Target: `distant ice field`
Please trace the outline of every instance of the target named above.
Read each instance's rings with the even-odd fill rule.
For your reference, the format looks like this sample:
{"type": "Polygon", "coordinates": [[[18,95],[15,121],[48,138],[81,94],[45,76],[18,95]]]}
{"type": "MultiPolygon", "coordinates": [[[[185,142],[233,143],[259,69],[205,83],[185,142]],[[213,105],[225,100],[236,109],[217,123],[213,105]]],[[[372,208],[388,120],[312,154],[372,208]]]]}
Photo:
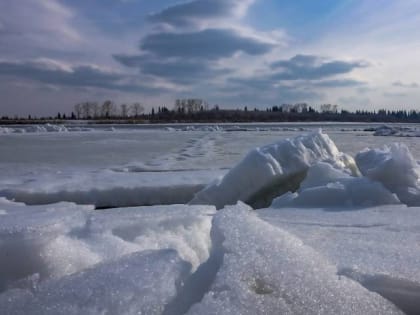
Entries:
{"type": "MultiPolygon", "coordinates": [[[[291,137],[320,128],[332,138],[340,150],[346,153],[355,154],[365,147],[378,146],[396,141],[406,143],[415,156],[420,156],[420,144],[415,137],[398,137],[391,134],[387,137],[374,136],[374,132],[365,130],[379,128],[382,124],[322,123],[299,124],[301,123],[267,124],[258,124],[176,125],[93,125],[67,125],[60,128],[53,128],[22,126],[0,127],[0,146],[2,150],[0,163],[17,166],[60,168],[72,166],[93,169],[101,169],[133,163],[144,163],[156,168],[171,169],[193,168],[198,169],[231,167],[246,152],[254,147],[291,137]],[[213,161],[209,166],[208,160],[213,161]]],[[[420,125],[399,125],[414,129],[420,128],[420,125]]]]}
{"type": "MultiPolygon", "coordinates": [[[[320,129],[327,133],[336,144],[340,151],[353,155],[367,147],[378,147],[396,141],[406,144],[415,157],[420,157],[420,142],[415,137],[374,136],[373,130],[379,128],[380,124],[289,123],[277,124],[228,124],[206,125],[193,124],[169,125],[90,125],[73,123],[68,125],[26,126],[14,126],[0,127],[0,196],[31,204],[43,204],[61,201],[67,201],[85,204],[93,204],[99,208],[180,203],[185,203],[198,191],[213,180],[221,176],[241,159],[252,148],[320,129]],[[111,191],[118,191],[121,198],[110,198],[111,191]]],[[[409,128],[417,128],[411,124],[409,128]]]]}

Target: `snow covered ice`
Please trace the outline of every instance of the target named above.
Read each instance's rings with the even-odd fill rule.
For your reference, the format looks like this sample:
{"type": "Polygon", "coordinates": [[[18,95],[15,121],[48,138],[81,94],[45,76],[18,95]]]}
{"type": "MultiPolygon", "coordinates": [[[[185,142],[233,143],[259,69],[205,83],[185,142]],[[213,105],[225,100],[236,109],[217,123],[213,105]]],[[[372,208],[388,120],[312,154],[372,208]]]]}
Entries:
{"type": "Polygon", "coordinates": [[[366,126],[326,126],[327,134],[318,130],[319,125],[239,126],[159,126],[155,129],[124,127],[66,126],[40,128],[28,126],[20,133],[13,127],[1,130],[0,184],[0,314],[335,314],[418,314],[420,310],[420,216],[419,149],[413,137],[399,137],[402,143],[392,144],[393,138],[376,136],[365,130],[366,126]]]}
{"type": "Polygon", "coordinates": [[[418,164],[414,159],[407,146],[403,144],[394,143],[381,149],[366,149],[357,154],[356,159],[358,165],[361,171],[365,176],[381,183],[392,192],[396,193],[402,202],[413,206],[415,205],[420,206],[420,192],[419,169],[418,164]]]}
{"type": "Polygon", "coordinates": [[[296,193],[288,192],[273,200],[272,207],[278,208],[287,206],[302,207],[323,207],[340,206],[344,207],[367,206],[371,206],[385,204],[399,204],[400,202],[396,195],[389,191],[380,183],[364,177],[353,177],[346,173],[336,169],[328,163],[320,162],[309,168],[307,175],[301,183],[296,193]]]}
{"type": "Polygon", "coordinates": [[[306,136],[300,136],[290,140],[286,140],[270,145],[252,150],[242,161],[233,168],[220,180],[197,193],[191,203],[215,204],[219,209],[228,204],[233,204],[240,200],[251,204],[261,206],[272,198],[290,190],[295,190],[306,175],[308,168],[317,161],[325,161],[354,174],[356,169],[353,159],[345,154],[340,153],[329,137],[319,131],[306,136]]]}
{"type": "Polygon", "coordinates": [[[384,136],[405,137],[420,137],[420,131],[418,128],[414,127],[415,128],[411,127],[403,126],[405,127],[397,126],[389,126],[385,125],[379,127],[375,129],[374,135],[377,136],[384,136]]]}
{"type": "Polygon", "coordinates": [[[221,265],[209,290],[204,297],[202,301],[191,308],[189,314],[220,314],[224,313],[233,314],[275,314],[359,314],[400,313],[393,305],[376,294],[368,292],[358,284],[344,277],[338,277],[335,267],[296,237],[260,219],[245,206],[240,204],[235,207],[225,209],[216,215],[213,222],[213,243],[216,247],[213,251],[221,251],[221,265]]]}

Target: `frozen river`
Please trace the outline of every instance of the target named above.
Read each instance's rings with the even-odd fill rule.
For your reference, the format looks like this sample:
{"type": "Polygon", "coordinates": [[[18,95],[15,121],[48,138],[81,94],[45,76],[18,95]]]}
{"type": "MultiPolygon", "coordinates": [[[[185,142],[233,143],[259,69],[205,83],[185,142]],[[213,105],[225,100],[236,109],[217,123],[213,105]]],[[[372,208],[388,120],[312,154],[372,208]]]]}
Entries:
{"type": "MultiPolygon", "coordinates": [[[[286,123],[284,124],[230,124],[208,125],[81,125],[69,125],[63,130],[50,128],[50,131],[22,126],[9,127],[9,133],[0,131],[0,146],[2,150],[0,161],[2,166],[9,170],[41,168],[61,169],[70,167],[91,169],[91,170],[117,167],[132,164],[143,164],[157,170],[165,170],[230,168],[247,152],[253,148],[320,129],[331,137],[341,151],[352,155],[367,147],[377,147],[397,141],[407,144],[414,156],[420,157],[420,141],[413,137],[381,137],[373,136],[373,132],[364,130],[378,127],[380,124],[352,124],[314,123],[310,124],[286,123]]],[[[407,125],[412,128],[420,128],[420,125],[407,125]]]]}
{"type": "Polygon", "coordinates": [[[420,158],[420,141],[414,137],[382,137],[374,136],[372,131],[365,131],[380,126],[376,124],[348,124],[318,123],[306,124],[290,123],[288,124],[230,124],[208,125],[103,125],[70,124],[63,126],[15,126],[4,128],[0,138],[0,196],[32,204],[68,201],[105,207],[181,203],[189,201],[197,191],[214,179],[219,177],[238,162],[249,151],[253,148],[314,131],[322,128],[336,144],[339,150],[353,156],[366,147],[377,147],[397,141],[406,144],[415,157],[420,158]],[[121,189],[121,195],[128,194],[135,196],[128,198],[122,197],[109,201],[109,193],[115,189],[121,189]],[[170,191],[164,194],[162,188],[175,187],[177,193],[170,191]]]}
{"type": "Polygon", "coordinates": [[[417,314],[420,308],[420,191],[419,177],[420,143],[417,133],[420,125],[394,125],[382,132],[392,136],[373,135],[379,124],[345,124],[323,123],[184,125],[94,125],[75,123],[60,126],[0,126],[0,310],[5,314],[139,314],[308,314],[400,314],[401,310],[408,314],[417,314]]]}

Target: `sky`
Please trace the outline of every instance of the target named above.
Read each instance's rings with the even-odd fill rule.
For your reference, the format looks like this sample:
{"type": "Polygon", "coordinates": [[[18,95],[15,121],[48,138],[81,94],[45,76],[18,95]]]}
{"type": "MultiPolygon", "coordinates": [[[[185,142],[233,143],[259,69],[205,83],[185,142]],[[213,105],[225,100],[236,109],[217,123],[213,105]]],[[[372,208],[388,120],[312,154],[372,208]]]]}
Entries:
{"type": "Polygon", "coordinates": [[[0,115],[54,115],[58,112],[70,113],[77,102],[112,100],[117,103],[141,102],[148,109],[165,105],[171,109],[176,98],[202,98],[223,108],[264,108],[285,103],[305,102],[315,106],[324,103],[338,104],[341,109],[420,109],[420,35],[420,0],[395,0],[190,0],[186,1],[148,0],[0,0],[0,115]]]}

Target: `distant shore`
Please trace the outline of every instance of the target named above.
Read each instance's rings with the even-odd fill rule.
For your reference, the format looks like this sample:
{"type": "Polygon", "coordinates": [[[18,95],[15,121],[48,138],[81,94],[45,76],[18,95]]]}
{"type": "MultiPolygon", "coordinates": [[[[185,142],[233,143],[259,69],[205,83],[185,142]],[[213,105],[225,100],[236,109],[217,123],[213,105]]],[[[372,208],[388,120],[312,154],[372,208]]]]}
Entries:
{"type": "Polygon", "coordinates": [[[156,113],[146,114],[142,114],[135,117],[123,116],[99,117],[76,117],[72,114],[72,118],[61,115],[57,117],[46,117],[38,118],[34,117],[20,118],[0,117],[0,125],[37,124],[61,124],[82,122],[85,124],[166,124],[189,123],[203,123],[207,124],[230,123],[300,123],[321,122],[376,123],[420,123],[420,112],[416,111],[407,111],[403,110],[397,111],[360,111],[350,112],[346,111],[336,112],[318,112],[314,111],[302,112],[290,112],[254,110],[250,111],[238,110],[224,110],[220,109],[187,113],[169,110],[156,113]]]}

